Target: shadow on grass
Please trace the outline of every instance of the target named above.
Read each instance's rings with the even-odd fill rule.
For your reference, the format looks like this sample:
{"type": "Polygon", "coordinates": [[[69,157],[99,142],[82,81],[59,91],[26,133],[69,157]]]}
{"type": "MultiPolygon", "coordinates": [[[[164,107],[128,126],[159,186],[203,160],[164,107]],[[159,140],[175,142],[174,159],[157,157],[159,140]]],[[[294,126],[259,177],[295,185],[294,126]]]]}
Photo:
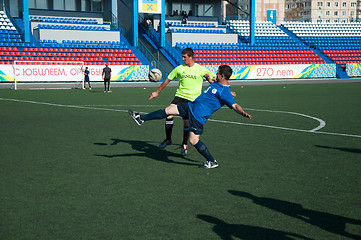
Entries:
{"type": "MultiPolygon", "coordinates": [[[[195,161],[185,157],[181,157],[181,155],[168,151],[164,149],[160,149],[156,146],[145,141],[136,141],[117,139],[111,139],[113,142],[109,145],[116,145],[120,143],[125,143],[130,144],[132,148],[139,153],[119,154],[114,155],[98,154],[94,155],[97,156],[109,158],[114,158],[131,157],[133,156],[150,158],[151,159],[168,163],[179,164],[184,165],[199,166],[200,164],[195,161]],[[175,161],[168,158],[171,157],[176,157],[184,159],[190,162],[179,161],[175,161]]],[[[102,146],[106,146],[109,144],[103,143],[94,143],[94,145],[102,146]]]]}
{"type": "Polygon", "coordinates": [[[272,239],[277,240],[294,240],[295,238],[300,239],[304,239],[311,240],[311,239],[300,235],[288,232],[279,231],[271,229],[259,227],[240,224],[229,224],[217,218],[211,216],[205,215],[197,215],[198,218],[209,223],[214,224],[213,231],[217,234],[224,240],[230,240],[236,238],[246,240],[263,240],[267,239],[268,240],[272,239]]]}
{"type": "Polygon", "coordinates": [[[299,204],[280,200],[270,198],[258,197],[246,192],[238,191],[234,191],[230,190],[229,192],[234,195],[252,200],[256,204],[277,211],[286,215],[294,218],[299,219],[307,223],[311,224],[331,233],[337,234],[353,239],[361,239],[361,236],[346,232],[345,230],[346,224],[361,225],[361,220],[354,219],[340,216],[323,212],[307,209],[303,208],[303,206],[299,204]]]}
{"type": "Polygon", "coordinates": [[[346,152],[355,153],[361,154],[361,149],[353,148],[345,148],[331,147],[327,146],[315,145],[316,147],[328,149],[337,150],[346,152]]]}

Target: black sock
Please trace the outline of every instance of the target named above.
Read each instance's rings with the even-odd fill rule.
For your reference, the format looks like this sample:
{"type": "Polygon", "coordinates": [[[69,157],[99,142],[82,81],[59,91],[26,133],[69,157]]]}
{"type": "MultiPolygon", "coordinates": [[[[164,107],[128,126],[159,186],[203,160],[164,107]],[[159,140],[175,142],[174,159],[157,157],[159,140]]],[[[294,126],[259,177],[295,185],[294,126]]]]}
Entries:
{"type": "Polygon", "coordinates": [[[182,146],[183,145],[187,145],[189,137],[189,132],[190,134],[189,127],[184,127],[183,136],[182,146]]]}
{"type": "Polygon", "coordinates": [[[169,118],[171,119],[166,119],[165,125],[166,137],[167,140],[171,140],[172,138],[172,131],[174,124],[173,118],[169,118]]]}

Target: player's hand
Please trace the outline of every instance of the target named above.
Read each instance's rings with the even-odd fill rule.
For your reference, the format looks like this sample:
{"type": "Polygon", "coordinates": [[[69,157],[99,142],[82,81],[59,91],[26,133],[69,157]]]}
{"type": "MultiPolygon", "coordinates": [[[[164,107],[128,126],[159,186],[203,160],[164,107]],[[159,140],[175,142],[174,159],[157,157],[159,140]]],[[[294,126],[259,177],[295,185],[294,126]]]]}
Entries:
{"type": "Polygon", "coordinates": [[[245,112],[244,113],[243,111],[242,116],[247,118],[252,119],[252,116],[245,112]]]}
{"type": "Polygon", "coordinates": [[[152,92],[150,95],[148,100],[152,100],[150,99],[155,98],[158,96],[158,93],[156,92],[152,92]]]}
{"type": "Polygon", "coordinates": [[[236,97],[236,92],[231,92],[232,96],[235,97],[236,97]]]}

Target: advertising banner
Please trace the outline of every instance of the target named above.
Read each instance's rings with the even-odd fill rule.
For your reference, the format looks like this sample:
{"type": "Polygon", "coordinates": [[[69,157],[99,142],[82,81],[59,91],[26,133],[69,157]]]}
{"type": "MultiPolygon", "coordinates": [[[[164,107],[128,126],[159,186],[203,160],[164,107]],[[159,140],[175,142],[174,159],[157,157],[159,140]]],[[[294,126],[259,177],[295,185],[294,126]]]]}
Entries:
{"type": "MultiPolygon", "coordinates": [[[[1,65],[0,70],[0,82],[14,82],[15,80],[21,82],[79,82],[83,80],[84,76],[83,70],[86,68],[79,65],[1,65]]],[[[112,74],[111,81],[143,81],[148,79],[149,65],[109,65],[112,70],[112,74]]],[[[103,81],[102,76],[103,65],[90,65],[88,68],[90,81],[103,81]]]]}
{"type": "MultiPolygon", "coordinates": [[[[336,64],[297,64],[295,65],[231,65],[233,72],[231,79],[241,80],[295,79],[330,78],[336,78],[336,64]]],[[[77,82],[82,80],[84,76],[80,65],[0,65],[0,82],[12,82],[15,80],[23,82],[77,82]]],[[[125,65],[109,65],[112,70],[112,76],[111,81],[148,81],[149,65],[143,65],[127,66],[125,65]]],[[[102,69],[105,67],[101,65],[89,65],[90,81],[102,81],[102,69]]],[[[217,73],[218,65],[206,65],[204,66],[214,73],[217,73]]],[[[361,65],[357,65],[359,77],[361,74],[361,65]]]]}
{"type": "Polygon", "coordinates": [[[138,12],[140,13],[157,14],[161,14],[162,8],[162,0],[138,0],[138,12]]]}
{"type": "MultiPolygon", "coordinates": [[[[231,79],[243,80],[282,79],[296,79],[319,78],[325,78],[336,77],[336,64],[300,64],[290,65],[284,64],[286,65],[235,65],[231,66],[233,70],[233,74],[231,79]]],[[[215,73],[217,72],[218,66],[216,65],[208,65],[204,67],[206,67],[211,71],[215,73]]]]}
{"type": "Polygon", "coordinates": [[[346,66],[346,71],[348,75],[348,76],[353,77],[357,77],[361,76],[361,63],[347,63],[346,66]]]}

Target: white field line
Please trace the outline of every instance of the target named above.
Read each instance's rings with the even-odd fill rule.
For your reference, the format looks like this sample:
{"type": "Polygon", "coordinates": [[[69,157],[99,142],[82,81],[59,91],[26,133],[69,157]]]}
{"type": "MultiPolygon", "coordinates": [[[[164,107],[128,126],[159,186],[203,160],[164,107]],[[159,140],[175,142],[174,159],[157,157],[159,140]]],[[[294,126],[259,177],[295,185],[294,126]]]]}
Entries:
{"type": "MultiPolygon", "coordinates": [[[[329,135],[361,138],[361,135],[350,134],[338,133],[327,132],[317,131],[322,128],[327,124],[324,121],[318,118],[303,114],[299,113],[291,112],[278,111],[268,110],[255,109],[245,108],[245,109],[253,111],[259,111],[270,112],[281,113],[292,114],[313,119],[319,122],[319,126],[310,130],[298,129],[281,127],[268,125],[259,124],[255,124],[236,122],[220,120],[212,119],[208,119],[208,121],[215,122],[247,126],[260,127],[285,130],[291,131],[311,133],[329,135]]],[[[0,100],[5,101],[10,101],[15,102],[35,104],[51,106],[69,108],[87,109],[92,110],[110,111],[119,112],[127,112],[127,110],[115,109],[108,108],[92,107],[89,105],[68,105],[49,103],[45,102],[41,102],[26,100],[12,99],[4,98],[0,98],[0,100]]],[[[132,106],[139,107],[144,106],[148,107],[150,106],[154,107],[158,105],[106,105],[109,106],[128,106],[126,107],[132,106]]],[[[102,106],[101,104],[97,106],[102,106]]]]}
{"type": "Polygon", "coordinates": [[[257,111],[265,112],[278,113],[289,114],[296,115],[304,117],[313,119],[319,122],[319,126],[311,130],[308,131],[313,132],[314,132],[318,130],[323,128],[326,124],[324,120],[315,117],[299,113],[295,112],[277,111],[271,110],[267,110],[255,109],[245,108],[246,110],[257,111]]]}

